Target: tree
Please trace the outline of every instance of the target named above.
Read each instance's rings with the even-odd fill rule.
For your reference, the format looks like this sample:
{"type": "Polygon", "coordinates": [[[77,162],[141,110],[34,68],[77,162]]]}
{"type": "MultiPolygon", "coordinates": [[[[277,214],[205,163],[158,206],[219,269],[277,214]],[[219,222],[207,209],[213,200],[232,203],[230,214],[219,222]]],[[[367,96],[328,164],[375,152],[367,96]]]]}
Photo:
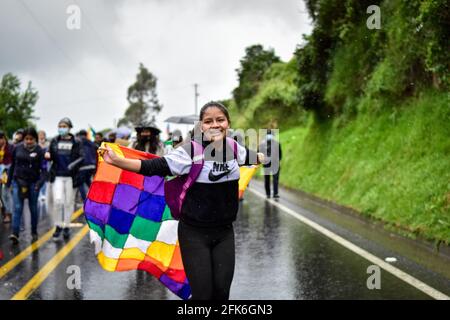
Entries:
{"type": "Polygon", "coordinates": [[[128,88],[127,98],[129,105],[125,112],[124,117],[119,120],[118,126],[125,125],[131,125],[136,126],[144,122],[149,121],[149,117],[152,116],[150,121],[153,125],[155,120],[155,115],[161,111],[162,107],[158,100],[156,91],[157,79],[141,62],[139,68],[139,72],[136,77],[136,82],[128,88]]]}
{"type": "Polygon", "coordinates": [[[260,83],[263,79],[264,74],[274,62],[279,62],[280,60],[278,56],[276,56],[273,49],[265,50],[262,45],[257,44],[246,48],[246,54],[243,59],[240,60],[241,65],[239,69],[237,69],[239,83],[238,87],[233,90],[233,97],[239,109],[243,109],[246,105],[246,101],[255,95],[258,90],[260,83]]]}
{"type": "Polygon", "coordinates": [[[32,125],[34,107],[38,99],[38,93],[32,86],[31,82],[29,82],[24,92],[21,92],[21,84],[19,78],[11,73],[7,73],[2,78],[0,86],[0,129],[4,130],[10,138],[17,129],[32,125]]]}

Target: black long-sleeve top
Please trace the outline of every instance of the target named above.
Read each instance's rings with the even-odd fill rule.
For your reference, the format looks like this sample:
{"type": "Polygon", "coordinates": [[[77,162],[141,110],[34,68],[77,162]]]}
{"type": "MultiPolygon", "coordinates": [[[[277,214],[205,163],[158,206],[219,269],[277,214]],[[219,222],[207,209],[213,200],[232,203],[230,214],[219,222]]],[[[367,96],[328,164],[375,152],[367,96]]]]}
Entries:
{"type": "MultiPolygon", "coordinates": [[[[258,163],[256,153],[238,145],[236,155],[234,155],[233,149],[227,144],[224,149],[220,150],[211,149],[209,142],[203,142],[205,156],[203,168],[199,176],[196,181],[189,190],[183,203],[181,220],[191,225],[203,227],[213,227],[231,224],[235,220],[239,205],[238,195],[239,191],[239,165],[249,165],[258,163]]],[[[161,176],[182,175],[189,174],[192,163],[193,152],[192,151],[192,144],[188,143],[179,147],[163,157],[149,160],[142,160],[141,165],[140,174],[148,176],[156,175],[161,176]]]]}
{"type": "Polygon", "coordinates": [[[46,179],[44,152],[38,144],[31,149],[26,148],[24,144],[22,143],[15,147],[12,157],[12,162],[8,174],[8,185],[10,185],[13,180],[19,180],[25,183],[37,183],[39,188],[45,181],[46,179]]]}

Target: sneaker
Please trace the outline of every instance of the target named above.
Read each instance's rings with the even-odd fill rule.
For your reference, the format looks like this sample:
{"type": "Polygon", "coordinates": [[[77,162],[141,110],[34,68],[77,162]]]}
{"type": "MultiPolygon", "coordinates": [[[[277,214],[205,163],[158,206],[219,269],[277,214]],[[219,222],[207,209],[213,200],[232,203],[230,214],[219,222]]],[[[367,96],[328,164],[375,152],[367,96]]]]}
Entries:
{"type": "Polygon", "coordinates": [[[266,198],[269,199],[270,197],[270,193],[268,196],[266,193],[266,198]]]}
{"type": "Polygon", "coordinates": [[[19,236],[13,233],[13,234],[10,235],[9,238],[12,242],[14,244],[18,244],[19,242],[19,236]]]}
{"type": "Polygon", "coordinates": [[[33,233],[32,236],[32,242],[34,242],[38,240],[38,234],[37,233],[33,233]]]}
{"type": "Polygon", "coordinates": [[[273,196],[273,198],[278,199],[281,197],[277,194],[273,196]]]}
{"type": "Polygon", "coordinates": [[[63,229],[63,235],[64,239],[67,239],[65,240],[69,239],[70,235],[70,229],[66,227],[66,228],[63,229]]]}
{"type": "Polygon", "coordinates": [[[60,235],[62,231],[62,228],[58,226],[57,226],[54,233],[53,234],[53,239],[55,239],[59,238],[60,235]]]}

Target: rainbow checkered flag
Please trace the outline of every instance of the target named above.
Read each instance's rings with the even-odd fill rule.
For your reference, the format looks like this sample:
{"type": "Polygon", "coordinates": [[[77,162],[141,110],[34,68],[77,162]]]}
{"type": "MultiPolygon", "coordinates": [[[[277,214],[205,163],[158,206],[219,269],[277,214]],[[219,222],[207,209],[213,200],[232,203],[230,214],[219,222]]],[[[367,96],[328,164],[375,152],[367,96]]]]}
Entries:
{"type": "MultiPolygon", "coordinates": [[[[178,221],[174,220],[164,199],[164,178],[157,176],[146,177],[142,175],[117,168],[107,163],[99,156],[98,168],[84,205],[84,211],[87,222],[90,228],[90,238],[95,247],[95,253],[100,264],[106,271],[117,271],[144,270],[153,275],[170,290],[182,299],[188,299],[192,293],[185,274],[177,235],[178,221]]],[[[157,156],[109,143],[103,143],[111,147],[119,157],[134,159],[151,159],[157,156]]]]}

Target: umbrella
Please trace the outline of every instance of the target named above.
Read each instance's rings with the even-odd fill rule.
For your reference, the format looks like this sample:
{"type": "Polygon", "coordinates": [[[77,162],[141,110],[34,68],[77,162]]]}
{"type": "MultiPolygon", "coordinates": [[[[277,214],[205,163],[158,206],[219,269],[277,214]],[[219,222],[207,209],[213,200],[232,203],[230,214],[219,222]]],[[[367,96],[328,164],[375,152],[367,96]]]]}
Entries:
{"type": "Polygon", "coordinates": [[[161,130],[149,123],[141,123],[141,124],[135,127],[136,132],[139,133],[146,129],[150,130],[152,135],[159,135],[161,131],[161,130]]]}
{"type": "Polygon", "coordinates": [[[172,116],[165,120],[165,122],[175,123],[184,124],[193,124],[197,121],[199,121],[199,116],[197,115],[187,115],[185,116],[172,116]]]}

